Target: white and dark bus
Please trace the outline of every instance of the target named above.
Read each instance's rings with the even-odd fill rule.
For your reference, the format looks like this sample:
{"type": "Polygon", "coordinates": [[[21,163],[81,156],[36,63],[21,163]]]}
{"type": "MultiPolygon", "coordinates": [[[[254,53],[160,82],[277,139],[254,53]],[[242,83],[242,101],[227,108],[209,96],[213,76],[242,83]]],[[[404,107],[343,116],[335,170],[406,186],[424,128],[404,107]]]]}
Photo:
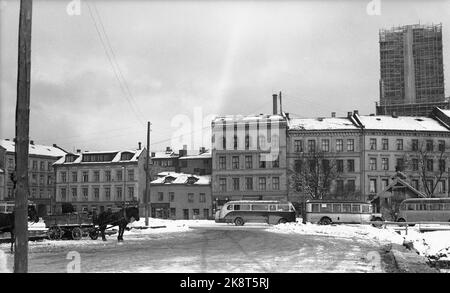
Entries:
{"type": "Polygon", "coordinates": [[[276,224],[296,221],[296,212],[294,207],[290,202],[284,201],[274,201],[252,200],[242,200],[238,201],[230,201],[224,204],[221,209],[216,212],[215,217],[215,222],[220,223],[233,223],[237,226],[241,226],[249,222],[256,222],[272,224],[276,224]]]}
{"type": "Polygon", "coordinates": [[[308,200],[306,203],[306,221],[312,223],[316,223],[324,225],[328,225],[334,223],[345,223],[364,224],[369,223],[372,221],[383,221],[382,215],[378,213],[373,213],[373,209],[372,204],[367,202],[347,201],[313,200],[308,200]]]}
{"type": "Polygon", "coordinates": [[[409,198],[411,199],[406,199],[400,204],[399,211],[397,215],[397,222],[450,222],[450,198],[409,198]]]}

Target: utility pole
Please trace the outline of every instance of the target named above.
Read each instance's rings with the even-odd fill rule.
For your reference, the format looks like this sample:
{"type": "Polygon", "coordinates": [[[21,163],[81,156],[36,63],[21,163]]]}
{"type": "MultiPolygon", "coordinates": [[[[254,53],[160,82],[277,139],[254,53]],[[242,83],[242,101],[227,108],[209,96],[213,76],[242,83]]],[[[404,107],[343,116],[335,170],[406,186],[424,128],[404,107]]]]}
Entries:
{"type": "Polygon", "coordinates": [[[150,151],[149,153],[150,143],[150,130],[151,124],[148,120],[147,129],[147,140],[146,161],[146,169],[145,167],[146,175],[146,179],[145,183],[146,185],[144,201],[145,209],[145,225],[148,226],[149,224],[149,209],[150,189],[150,184],[149,182],[150,178],[149,161],[149,157],[150,151]]]}
{"type": "Polygon", "coordinates": [[[14,273],[28,273],[28,194],[29,190],[28,183],[28,166],[29,144],[30,85],[31,49],[32,9],[32,0],[20,0],[20,7],[18,53],[17,101],[16,106],[16,131],[15,143],[16,171],[17,180],[15,194],[15,242],[14,273]]]}

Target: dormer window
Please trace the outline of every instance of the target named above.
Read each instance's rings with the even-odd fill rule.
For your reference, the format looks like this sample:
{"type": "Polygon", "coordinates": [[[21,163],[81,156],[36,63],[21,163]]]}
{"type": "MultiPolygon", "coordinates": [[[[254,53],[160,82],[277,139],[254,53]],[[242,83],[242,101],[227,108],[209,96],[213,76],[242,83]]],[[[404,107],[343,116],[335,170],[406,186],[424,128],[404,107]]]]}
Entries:
{"type": "Polygon", "coordinates": [[[187,184],[193,184],[197,182],[198,180],[198,178],[191,176],[192,177],[188,177],[187,182],[187,184]]]}
{"type": "Polygon", "coordinates": [[[172,183],[176,178],[172,176],[167,176],[164,181],[165,185],[167,183],[172,183]]]}
{"type": "Polygon", "coordinates": [[[125,152],[121,154],[121,161],[127,161],[131,160],[134,155],[133,153],[125,152]]]}

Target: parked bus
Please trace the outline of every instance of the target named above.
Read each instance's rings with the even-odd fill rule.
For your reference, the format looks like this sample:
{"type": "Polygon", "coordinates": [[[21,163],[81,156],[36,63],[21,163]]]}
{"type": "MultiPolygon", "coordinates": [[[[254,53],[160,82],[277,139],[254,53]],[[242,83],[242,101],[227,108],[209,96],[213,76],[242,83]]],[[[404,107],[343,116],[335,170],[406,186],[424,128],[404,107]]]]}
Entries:
{"type": "MultiPolygon", "coordinates": [[[[14,211],[15,207],[15,203],[12,201],[7,201],[3,202],[0,202],[0,213],[11,213],[14,211]]],[[[28,201],[28,205],[33,205],[36,209],[36,204],[30,201],[28,201]]]]}
{"type": "Polygon", "coordinates": [[[334,223],[353,223],[360,224],[369,223],[372,221],[383,221],[381,214],[373,213],[373,208],[370,202],[340,201],[308,200],[306,203],[306,222],[316,223],[324,225],[328,225],[334,223]]]}
{"type": "Polygon", "coordinates": [[[294,206],[289,202],[278,201],[244,200],[238,201],[230,201],[224,204],[222,208],[215,213],[215,222],[220,223],[233,223],[237,226],[241,226],[248,222],[261,222],[270,224],[274,224],[290,222],[296,222],[296,212],[294,206]]]}
{"type": "Polygon", "coordinates": [[[428,222],[450,222],[450,198],[412,198],[410,199],[406,199],[400,204],[399,211],[397,215],[397,222],[428,222]]]}

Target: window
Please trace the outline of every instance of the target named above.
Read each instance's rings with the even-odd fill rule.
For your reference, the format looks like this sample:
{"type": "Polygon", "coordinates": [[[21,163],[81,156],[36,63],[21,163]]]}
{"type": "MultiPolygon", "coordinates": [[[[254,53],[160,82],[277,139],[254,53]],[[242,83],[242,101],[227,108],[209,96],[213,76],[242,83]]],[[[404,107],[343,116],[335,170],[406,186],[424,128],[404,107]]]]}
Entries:
{"type": "Polygon", "coordinates": [[[396,171],[403,171],[404,169],[404,159],[402,158],[397,158],[396,161],[396,171]]]}
{"type": "Polygon", "coordinates": [[[259,135],[258,138],[258,143],[259,149],[265,149],[266,147],[266,137],[263,135],[259,135]]]}
{"type": "Polygon", "coordinates": [[[77,189],[78,188],[74,187],[70,190],[72,190],[72,196],[73,200],[75,200],[76,202],[77,196],[77,189]]]}
{"type": "Polygon", "coordinates": [[[383,191],[386,187],[387,187],[389,183],[389,179],[382,179],[382,181],[381,179],[382,185],[381,187],[383,191]]]}
{"type": "Polygon", "coordinates": [[[129,171],[128,169],[128,181],[134,181],[134,169],[130,169],[129,171]]]}
{"type": "Polygon", "coordinates": [[[403,139],[397,139],[396,142],[397,150],[403,150],[403,139]]]}
{"type": "Polygon", "coordinates": [[[77,182],[78,181],[77,178],[77,172],[72,172],[72,182],[77,182]]]}
{"type": "Polygon", "coordinates": [[[343,140],[341,139],[337,139],[336,142],[336,151],[338,152],[342,152],[343,150],[343,140]]]}
{"type": "Polygon", "coordinates": [[[194,201],[194,193],[188,193],[188,201],[189,203],[193,203],[194,201]]]}
{"type": "Polygon", "coordinates": [[[45,178],[43,174],[42,173],[39,177],[39,184],[43,185],[45,182],[45,178]]]}
{"type": "Polygon", "coordinates": [[[332,208],[334,213],[341,213],[342,209],[342,205],[340,204],[332,204],[332,208]]]}
{"type": "Polygon", "coordinates": [[[412,186],[416,189],[420,188],[419,187],[419,180],[417,179],[413,179],[412,182],[412,186]]]}
{"type": "Polygon", "coordinates": [[[36,163],[39,163],[35,160],[33,160],[32,163],[32,168],[33,170],[37,170],[38,168],[38,164],[36,163]]]}
{"type": "Polygon", "coordinates": [[[431,159],[427,159],[426,162],[426,170],[432,172],[433,170],[433,160],[431,159]]]}
{"type": "Polygon", "coordinates": [[[268,206],[267,204],[263,205],[265,204],[255,204],[253,205],[252,206],[252,210],[257,211],[268,211],[268,206]]]}
{"type": "Polygon", "coordinates": [[[169,201],[172,202],[175,200],[175,193],[173,192],[169,192],[169,201]]]}
{"type": "Polygon", "coordinates": [[[206,202],[206,197],[205,193],[200,193],[199,196],[199,202],[203,203],[206,202]]]}
{"type": "Polygon", "coordinates": [[[164,193],[162,192],[158,192],[158,201],[163,201],[164,199],[164,193]]]}
{"type": "Polygon", "coordinates": [[[319,204],[313,204],[311,205],[312,211],[313,212],[319,212],[319,204]]]}
{"type": "Polygon", "coordinates": [[[250,147],[250,137],[251,136],[247,135],[245,137],[245,148],[247,151],[250,147]]]}
{"type": "Polygon", "coordinates": [[[45,170],[45,163],[46,162],[42,161],[40,163],[40,170],[45,170]]]}
{"type": "Polygon", "coordinates": [[[224,156],[220,156],[219,159],[219,169],[226,169],[226,157],[224,156]]]}
{"type": "Polygon", "coordinates": [[[445,141],[443,140],[439,140],[438,144],[438,148],[439,152],[444,152],[445,150],[445,141]]]}
{"type": "Polygon", "coordinates": [[[233,190],[236,191],[240,190],[240,182],[239,178],[234,178],[232,179],[233,181],[233,190]]]}
{"type": "Polygon", "coordinates": [[[253,190],[253,178],[251,177],[246,177],[245,180],[245,186],[246,190],[253,190]]]}
{"type": "Polygon", "coordinates": [[[82,181],[84,182],[88,182],[89,180],[88,171],[83,171],[82,174],[82,181]]]}
{"type": "Polygon", "coordinates": [[[376,142],[376,138],[370,138],[370,150],[375,150],[377,149],[376,142]]]}
{"type": "Polygon", "coordinates": [[[369,184],[369,192],[371,193],[375,193],[377,192],[376,185],[376,179],[370,179],[369,184]]]}
{"type": "Polygon", "coordinates": [[[106,200],[110,200],[111,196],[111,192],[110,187],[107,187],[103,190],[105,190],[105,198],[106,200]]]}
{"type": "Polygon", "coordinates": [[[377,170],[376,158],[370,158],[369,161],[369,170],[377,170]]]}
{"type": "Polygon", "coordinates": [[[128,197],[130,200],[134,199],[134,187],[128,187],[128,197]]]}
{"type": "Polygon", "coordinates": [[[239,169],[239,156],[233,156],[232,159],[232,169],[239,169]]]}
{"type": "Polygon", "coordinates": [[[412,142],[412,151],[418,151],[418,139],[413,139],[412,142]]]}
{"type": "Polygon", "coordinates": [[[238,148],[238,139],[237,135],[234,135],[233,140],[233,144],[234,150],[237,150],[238,148]]]}
{"type": "Polygon", "coordinates": [[[66,172],[61,172],[61,182],[63,182],[63,183],[67,181],[66,172]]]}
{"type": "Polygon", "coordinates": [[[389,170],[389,159],[387,158],[382,158],[382,162],[381,166],[382,170],[386,170],[385,171],[389,170]]]}
{"type": "Polygon", "coordinates": [[[298,173],[300,173],[302,171],[302,167],[303,163],[302,160],[295,160],[294,163],[294,171],[298,173]]]}
{"type": "Polygon", "coordinates": [[[349,159],[348,161],[347,159],[347,168],[348,172],[354,172],[355,170],[355,164],[353,159],[349,159]]]}
{"type": "Polygon", "coordinates": [[[351,193],[355,192],[355,180],[351,180],[353,179],[347,181],[347,192],[351,193]]]}
{"type": "Polygon", "coordinates": [[[220,191],[224,191],[228,190],[226,188],[226,178],[220,178],[219,181],[219,189],[220,191]]]}
{"type": "Polygon", "coordinates": [[[116,173],[116,179],[117,181],[121,181],[123,180],[122,177],[122,170],[117,170],[116,173]]]}
{"type": "Polygon", "coordinates": [[[94,198],[95,200],[99,200],[99,188],[94,188],[94,198]]]}
{"type": "Polygon", "coordinates": [[[418,171],[419,166],[418,161],[418,159],[414,159],[416,158],[412,159],[412,170],[414,171],[418,171]]]}
{"type": "Polygon", "coordinates": [[[337,172],[342,173],[344,171],[344,167],[343,160],[336,160],[336,162],[337,172]]]}
{"type": "Polygon", "coordinates": [[[361,206],[358,204],[352,204],[352,213],[360,213],[361,211],[361,206]]]}
{"type": "Polygon", "coordinates": [[[266,178],[264,177],[259,177],[259,190],[266,190],[266,178]]]}
{"type": "Polygon", "coordinates": [[[426,179],[426,184],[427,186],[429,191],[431,191],[433,188],[433,183],[434,185],[433,179],[428,179],[427,181],[426,179]]]}
{"type": "Polygon", "coordinates": [[[258,159],[259,157],[259,168],[266,168],[266,164],[265,157],[264,159],[262,154],[259,154],[258,159]]]}
{"type": "Polygon", "coordinates": [[[11,169],[15,167],[14,164],[14,159],[10,158],[8,160],[8,168],[12,168],[11,169]]]}
{"type": "Polygon", "coordinates": [[[66,188],[61,188],[61,200],[66,200],[66,188]]]}
{"type": "Polygon", "coordinates": [[[88,189],[89,188],[85,187],[83,188],[82,189],[82,193],[84,200],[88,200],[88,189]]]}
{"type": "Polygon", "coordinates": [[[111,171],[107,170],[109,171],[105,171],[105,180],[108,182],[112,181],[111,180],[111,171]]]}
{"type": "Polygon", "coordinates": [[[272,161],[272,168],[279,168],[279,157],[278,157],[272,161]]]}
{"type": "Polygon", "coordinates": [[[116,187],[116,200],[121,200],[122,198],[122,187],[116,187]]]}
{"type": "Polygon", "coordinates": [[[94,171],[94,182],[99,182],[100,178],[100,172],[98,171],[94,171]]]}
{"type": "Polygon", "coordinates": [[[440,193],[445,193],[445,180],[440,180],[438,183],[437,188],[437,192],[440,193]]]}
{"type": "Polygon", "coordinates": [[[386,150],[390,149],[388,147],[388,139],[383,138],[382,141],[382,150],[386,150]]]}
{"type": "Polygon", "coordinates": [[[176,218],[176,208],[170,208],[170,214],[171,218],[176,218]]]}
{"type": "Polygon", "coordinates": [[[308,140],[308,152],[315,152],[315,145],[316,141],[314,140],[308,140]]]}
{"type": "Polygon", "coordinates": [[[279,190],[280,188],[279,177],[272,177],[272,189],[275,190],[279,190]]]}
{"type": "Polygon", "coordinates": [[[352,152],[354,151],[354,139],[348,139],[347,142],[347,151],[352,152]]]}
{"type": "Polygon", "coordinates": [[[322,142],[322,151],[325,152],[329,152],[329,140],[327,139],[323,139],[322,142]]]}
{"type": "Polygon", "coordinates": [[[427,140],[426,143],[426,151],[433,151],[433,140],[427,140]]]}
{"type": "Polygon", "coordinates": [[[252,157],[251,155],[247,155],[246,157],[245,155],[245,168],[248,169],[252,169],[253,167],[252,161],[252,157]]]}
{"type": "Polygon", "coordinates": [[[342,180],[336,180],[336,190],[337,194],[342,194],[344,190],[344,181],[342,180]]]}
{"type": "Polygon", "coordinates": [[[193,209],[193,215],[195,216],[199,216],[200,212],[199,213],[199,209],[193,209]]]}
{"type": "Polygon", "coordinates": [[[295,152],[303,152],[303,141],[301,140],[295,140],[294,143],[294,148],[295,152]]]}
{"type": "Polygon", "coordinates": [[[439,159],[439,171],[441,172],[445,172],[446,168],[446,164],[444,159],[439,159]]]}

